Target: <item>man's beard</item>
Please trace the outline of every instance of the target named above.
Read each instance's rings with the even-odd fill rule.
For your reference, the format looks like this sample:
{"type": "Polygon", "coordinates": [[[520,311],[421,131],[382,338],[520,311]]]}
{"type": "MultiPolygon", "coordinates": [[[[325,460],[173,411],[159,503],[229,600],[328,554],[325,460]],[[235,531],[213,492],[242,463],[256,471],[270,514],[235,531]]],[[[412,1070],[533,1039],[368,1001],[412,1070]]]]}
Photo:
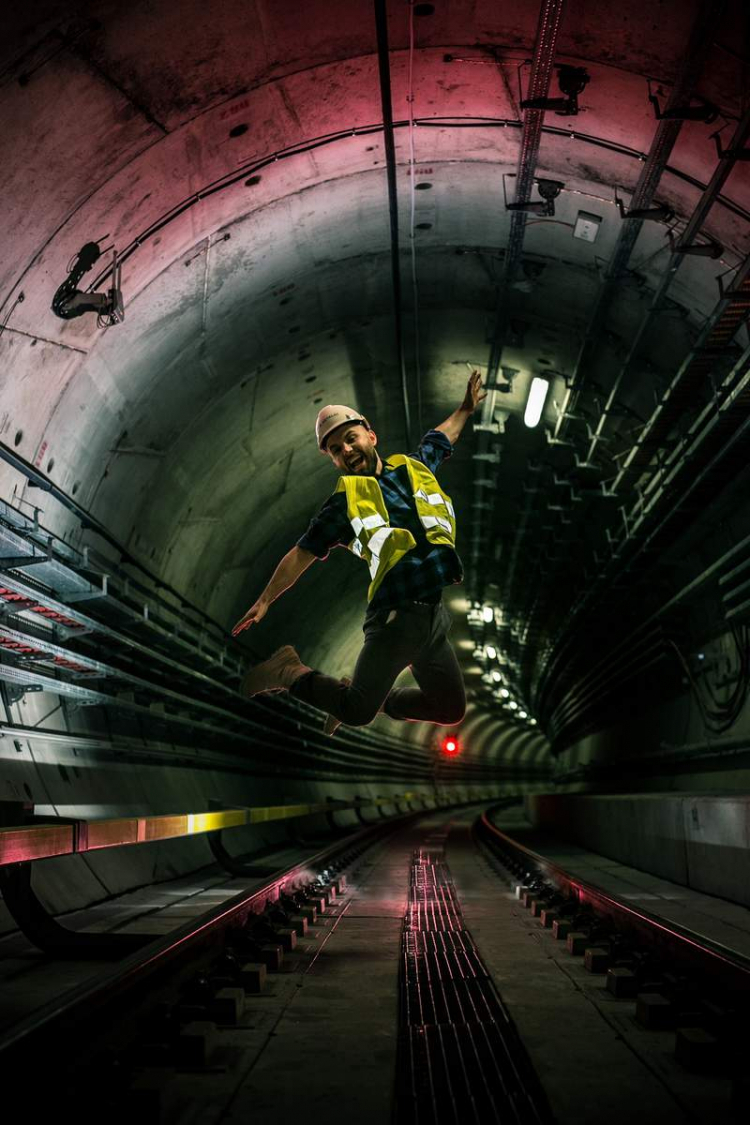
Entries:
{"type": "Polygon", "coordinates": [[[359,451],[362,461],[357,461],[356,468],[347,463],[347,472],[351,475],[376,475],[377,465],[377,454],[375,450],[359,451]]]}

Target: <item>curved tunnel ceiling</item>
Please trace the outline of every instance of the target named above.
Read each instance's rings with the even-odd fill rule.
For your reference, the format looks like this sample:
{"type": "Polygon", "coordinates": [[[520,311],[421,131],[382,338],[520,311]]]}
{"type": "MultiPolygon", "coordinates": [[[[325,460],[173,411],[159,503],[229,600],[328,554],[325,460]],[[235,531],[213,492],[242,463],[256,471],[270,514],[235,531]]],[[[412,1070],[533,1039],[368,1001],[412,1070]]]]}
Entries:
{"type": "MultiPolygon", "coordinates": [[[[511,372],[511,390],[494,395],[486,436],[465,434],[444,477],[458,509],[468,587],[449,592],[460,656],[474,697],[472,722],[485,753],[513,758],[543,752],[544,738],[509,712],[478,646],[496,637],[467,623],[470,602],[495,604],[498,644],[527,637],[532,656],[500,674],[531,711],[540,664],[549,656],[555,615],[577,595],[568,573],[554,569],[559,495],[579,490],[586,515],[575,535],[579,574],[598,556],[610,516],[607,505],[586,498],[613,477],[661,391],[688,355],[719,297],[717,277],[732,278],[747,256],[750,185],[746,164],[737,159],[701,225],[699,242],[720,244],[717,258],[685,254],[629,365],[589,475],[575,473],[671,258],[668,236],[679,237],[721,161],[717,153],[747,114],[747,18],[740,3],[575,4],[564,10],[553,61],[589,72],[576,117],[545,112],[535,176],[562,184],[553,216],[527,215],[518,269],[503,279],[524,118],[519,99],[528,86],[540,5],[465,1],[388,4],[410,434],[394,343],[390,229],[375,22],[371,3],[179,2],[126,5],[41,3],[12,13],[2,75],[2,193],[6,235],[0,282],[2,302],[0,437],[98,518],[143,562],[226,625],[243,611],[333,486],[330,466],[315,449],[312,428],[320,403],[349,402],[368,415],[386,451],[403,450],[459,403],[470,365],[487,366],[500,294],[504,327],[502,366],[511,372]],[[623,233],[616,191],[628,206],[660,128],[648,92],[664,107],[703,26],[689,105],[716,107],[714,122],[684,120],[656,180],[654,202],[674,211],[674,219],[643,222],[600,324],[591,321],[623,233]],[[64,322],[50,312],[50,300],[78,249],[94,238],[122,253],[125,323],[101,329],[92,314],[64,322]],[[533,375],[552,381],[541,428],[527,431],[520,421],[533,375]],[[576,414],[569,389],[589,343],[587,397],[576,414]],[[580,210],[601,219],[595,243],[572,237],[580,210]],[[541,491],[552,522],[534,523],[534,494],[541,491]]],[[[298,645],[304,659],[338,674],[350,668],[360,644],[363,577],[342,551],[308,574],[255,632],[253,646],[267,651],[279,635],[298,645]]],[[[70,514],[50,503],[42,518],[60,534],[81,534],[70,514]]],[[[25,478],[2,465],[2,495],[24,495],[25,478]]],[[[106,290],[109,254],[83,282],[106,290]]]]}

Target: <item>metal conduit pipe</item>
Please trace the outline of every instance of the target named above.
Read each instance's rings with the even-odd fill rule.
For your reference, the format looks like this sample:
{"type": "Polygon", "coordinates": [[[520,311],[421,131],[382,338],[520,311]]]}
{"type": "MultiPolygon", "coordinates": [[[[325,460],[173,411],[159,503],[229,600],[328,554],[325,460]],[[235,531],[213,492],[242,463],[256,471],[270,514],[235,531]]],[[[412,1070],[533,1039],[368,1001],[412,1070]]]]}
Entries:
{"type": "Polygon", "coordinates": [[[682,462],[675,467],[674,480],[665,482],[650,508],[639,514],[639,521],[633,524],[632,536],[646,526],[647,518],[658,510],[663,514],[656,528],[645,536],[639,552],[652,548],[656,536],[664,533],[666,527],[677,517],[683,514],[686,506],[691,500],[695,505],[695,495],[698,490],[710,486],[722,472],[721,463],[726,459],[736,456],[741,443],[746,443],[750,429],[750,347],[744,353],[736,369],[743,377],[729,400],[711,419],[702,438],[709,447],[710,460],[699,467],[696,466],[697,454],[685,456],[682,462]],[[674,498],[675,487],[679,487],[680,481],[684,482],[684,489],[677,499],[674,498]],[[669,500],[657,506],[657,500],[669,500]]]}
{"type": "MultiPolygon", "coordinates": [[[[550,737],[554,740],[555,754],[559,754],[574,743],[588,735],[600,731],[605,724],[607,714],[613,715],[612,709],[608,712],[599,705],[601,699],[597,698],[590,703],[582,703],[574,714],[568,716],[564,721],[554,720],[549,723],[550,737]]],[[[668,651],[663,651],[651,657],[648,661],[638,663],[633,671],[633,675],[626,678],[631,679],[638,675],[645,676],[669,659],[668,651]]],[[[616,691],[613,691],[608,698],[616,703],[616,691]]]]}
{"type": "Polygon", "coordinates": [[[668,651],[664,637],[656,635],[644,639],[640,646],[616,666],[607,666],[606,675],[600,676],[600,683],[583,688],[580,683],[574,683],[557,704],[549,719],[550,728],[556,736],[563,730],[570,727],[575,720],[595,710],[602,700],[608,698],[615,702],[623,685],[641,675],[655,664],[666,658],[668,651]]]}
{"type": "Polygon", "coordinates": [[[396,167],[390,74],[390,64],[387,21],[387,0],[374,0],[380,88],[383,120],[383,136],[386,165],[391,243],[391,260],[395,337],[398,367],[400,372],[407,447],[411,448],[411,423],[406,366],[403,341],[402,296],[401,286],[396,167]]]}
{"type": "MultiPolygon", "coordinates": [[[[616,530],[609,546],[614,552],[613,564],[619,558],[627,542],[633,542],[645,515],[654,513],[657,506],[669,504],[669,510],[664,522],[669,522],[682,505],[673,506],[673,487],[667,491],[666,485],[674,474],[673,466],[677,460],[687,458],[693,467],[699,456],[698,450],[716,420],[716,402],[706,406],[682,442],[674,449],[666,460],[655,467],[651,477],[638,492],[637,498],[629,511],[621,508],[623,527],[619,544],[616,530]]],[[[737,417],[736,409],[730,414],[728,410],[729,399],[734,400],[735,392],[741,393],[744,382],[745,364],[741,360],[725,380],[722,390],[725,400],[719,408],[725,431],[730,423],[730,417],[737,417]]],[[[699,378],[706,378],[718,353],[709,349],[706,357],[701,360],[701,341],[694,354],[685,361],[683,368],[691,374],[690,383],[693,387],[699,378]]],[[[610,583],[610,566],[604,571],[600,572],[579,601],[574,605],[569,618],[575,616],[579,610],[581,602],[590,604],[601,590],[610,583]]],[[[682,393],[670,412],[670,422],[662,421],[658,427],[663,435],[686,404],[687,394],[682,393]]],[[[536,618],[544,611],[545,603],[538,596],[528,615],[528,632],[533,635],[536,628],[536,618]]],[[[704,337],[709,338],[713,330],[713,319],[704,331],[704,337]]],[[[649,447],[654,450],[656,443],[651,442],[649,447]]]]}
{"type": "Polygon", "coordinates": [[[642,472],[665,436],[671,429],[698,385],[702,384],[746,317],[750,303],[750,254],[735,273],[732,286],[724,292],[707,321],[693,349],[682,364],[624,462],[612,485],[613,490],[620,490],[624,477],[642,472]]]}
{"type": "MultiPolygon", "coordinates": [[[[134,237],[118,255],[118,262],[122,265],[153,238],[188,211],[214,195],[232,188],[252,174],[294,158],[354,137],[373,136],[383,131],[383,125],[354,126],[334,133],[312,138],[243,163],[230,174],[208,183],[176,204],[134,237]]],[[[414,118],[414,126],[421,128],[521,129],[523,124],[516,119],[467,116],[445,118],[414,118]]],[[[578,142],[638,160],[644,160],[647,155],[619,142],[577,131],[575,135],[578,142]]],[[[719,196],[718,203],[729,213],[750,222],[750,213],[735,200],[719,196]]],[[[706,186],[683,169],[669,166],[664,170],[684,184],[704,190],[706,186]]],[[[86,288],[86,294],[99,290],[113,277],[112,263],[106,265],[86,288]]],[[[0,305],[0,317],[17,292],[26,274],[25,270],[14,279],[0,305]]],[[[544,124],[542,133],[555,137],[570,137],[570,129],[544,124]]],[[[408,129],[411,123],[409,119],[393,121],[393,129],[408,129]]]]}
{"type": "MultiPolygon", "coordinates": [[[[641,210],[650,206],[683,123],[679,118],[665,116],[686,106],[689,102],[713,43],[712,30],[720,19],[726,0],[704,0],[693,27],[682,64],[656,132],[647,158],[632,196],[630,210],[641,210]]],[[[600,338],[608,311],[641,229],[643,219],[625,219],[623,223],[575,363],[570,382],[556,426],[554,436],[560,437],[583,389],[588,373],[588,367],[600,338]]]]}
{"type": "Polygon", "coordinates": [[[663,465],[658,466],[649,482],[639,493],[629,512],[624,511],[622,539],[614,547],[620,556],[627,544],[634,543],[640,532],[645,540],[635,548],[641,553],[651,542],[656,532],[647,533],[647,525],[658,519],[657,532],[682,511],[688,498],[705,476],[716,469],[721,461],[744,436],[748,421],[746,407],[750,382],[750,348],[746,348],[724,382],[725,401],[710,404],[704,409],[696,425],[663,465]],[[685,482],[684,492],[676,494],[681,480],[685,482]]]}
{"type": "MultiPolygon", "coordinates": [[[[554,432],[554,439],[560,441],[565,426],[569,422],[581,395],[590,363],[604,327],[606,316],[630,257],[642,225],[642,220],[633,219],[624,221],[584,336],[554,432]]],[[[724,7],[724,0],[705,0],[694,24],[682,66],[664,111],[665,115],[688,104],[711,46],[711,29],[724,7]]],[[[660,122],[631,200],[631,209],[647,208],[651,203],[682,125],[682,120],[666,118],[660,122]]],[[[611,390],[591,441],[585,463],[590,463],[611,413],[627,367],[634,353],[633,347],[611,390]]],[[[530,513],[528,504],[510,552],[506,588],[511,588],[521,545],[529,520],[530,513]]],[[[709,206],[707,189],[694,217],[698,228],[709,206]]],[[[710,183],[717,195],[725,179],[715,175],[710,183]]],[[[671,272],[667,271],[668,286],[681,259],[680,253],[677,265],[670,261],[671,272]]],[[[651,308],[659,307],[655,298],[651,308]]],[[[683,245],[687,244],[687,238],[683,236],[683,245]]]]}
{"type": "MultiPolygon", "coordinates": [[[[549,91],[558,35],[564,8],[564,0],[544,0],[540,10],[527,99],[534,100],[546,97],[549,91]]],[[[526,212],[514,211],[511,216],[508,244],[506,248],[503,279],[499,293],[488,368],[488,380],[490,384],[495,382],[500,366],[507,322],[506,292],[520,262],[526,227],[526,212]]],[[[523,120],[516,175],[515,203],[525,203],[529,201],[538,158],[545,110],[525,108],[523,120]]]]}
{"type": "MultiPolygon", "coordinates": [[[[644,473],[663,440],[686,408],[692,405],[694,391],[702,385],[712,370],[718,357],[722,356],[740,324],[745,319],[750,302],[750,255],[737,271],[732,287],[725,291],[708,320],[692,351],[684,360],[649,421],[639,435],[635,444],[611,486],[613,492],[620,488],[626,474],[644,473]]],[[[636,546],[631,526],[641,502],[640,498],[629,514],[623,508],[624,539],[617,545],[610,543],[612,555],[608,564],[599,571],[567,613],[564,625],[551,640],[552,656],[540,678],[542,682],[548,678],[551,668],[558,663],[561,652],[559,647],[563,636],[573,636],[571,624],[596,602],[602,591],[612,584],[614,573],[621,572],[622,552],[628,542],[632,548],[636,546]]],[[[673,505],[673,494],[660,491],[659,500],[673,505]]],[[[730,378],[741,378],[743,369],[740,364],[730,378]]],[[[653,472],[656,478],[661,472],[661,466],[655,466],[653,472]]],[[[707,426],[714,415],[709,411],[707,426]]]]}
{"type": "Polygon", "coordinates": [[[650,620],[647,624],[637,626],[622,640],[600,658],[594,668],[586,671],[583,675],[576,674],[572,664],[568,663],[565,670],[556,680],[555,686],[562,701],[565,697],[562,693],[565,683],[575,678],[574,689],[576,693],[588,693],[595,694],[611,681],[613,675],[619,676],[628,666],[636,655],[645,659],[646,654],[664,644],[665,636],[660,620],[650,620]]]}
{"type": "MultiPolygon", "coordinates": [[[[744,402],[747,397],[750,380],[750,349],[746,349],[720,389],[726,396],[719,406],[714,400],[705,407],[695,425],[675,447],[638,495],[628,515],[627,521],[631,535],[636,533],[640,525],[652,514],[663,499],[668,488],[673,493],[675,480],[687,472],[691,477],[695,471],[695,463],[713,435],[716,446],[716,434],[721,445],[718,451],[719,457],[727,451],[728,445],[740,435],[747,419],[743,415],[744,402]],[[739,420],[739,425],[734,432],[727,437],[727,421],[739,420]]],[[[675,508],[670,503],[668,517],[674,514],[675,508]]]]}
{"type": "MultiPolygon", "coordinates": [[[[602,664],[605,673],[608,666],[618,659],[618,654],[627,653],[643,643],[638,638],[656,627],[666,616],[702,594],[708,582],[716,580],[721,584],[726,577],[750,561],[750,536],[747,536],[726,551],[700,574],[639,623],[608,653],[602,664]]],[[[537,705],[542,712],[547,708],[549,696],[562,680],[564,673],[556,674],[556,670],[562,663],[567,667],[565,657],[579,634],[571,630],[553,654],[549,654],[544,670],[540,677],[537,693],[537,705]]],[[[598,673],[591,673],[579,682],[579,687],[598,673]]]]}
{"type": "MultiPolygon", "coordinates": [[[[507,330],[507,290],[520,262],[526,226],[526,214],[522,211],[514,211],[511,216],[510,228],[502,281],[499,287],[487,372],[486,385],[489,392],[482,408],[479,443],[474,474],[474,491],[477,498],[476,514],[473,521],[470,555],[470,568],[473,584],[477,585],[482,542],[482,491],[485,487],[482,466],[483,462],[492,463],[490,436],[496,401],[496,386],[507,330]]],[[[558,35],[566,0],[543,0],[540,9],[527,97],[536,99],[546,97],[549,91],[558,35]]],[[[517,166],[515,202],[528,202],[533,184],[544,119],[544,110],[526,109],[524,113],[517,166]]]]}
{"type": "MultiPolygon", "coordinates": [[[[660,490],[657,503],[651,510],[640,513],[638,521],[633,520],[629,532],[617,548],[613,561],[619,564],[619,577],[631,571],[646,550],[655,551],[658,539],[669,533],[674,538],[674,520],[683,515],[688,500],[694,503],[698,489],[712,491],[718,474],[726,473],[727,458],[742,465],[746,460],[750,423],[747,413],[747,405],[750,398],[750,348],[747,348],[735,370],[740,379],[732,394],[718,413],[710,411],[699,440],[711,445],[702,467],[696,468],[697,453],[692,459],[685,457],[680,461],[678,478],[670,488],[666,483],[660,490]],[[728,437],[723,415],[731,415],[736,420],[728,437]],[[624,551],[630,546],[628,559],[623,562],[624,551]],[[684,483],[680,486],[678,482],[680,477],[684,483]]],[[[586,594],[570,616],[574,619],[595,601],[597,592],[606,584],[612,584],[611,566],[586,594]]],[[[542,678],[548,680],[554,666],[562,659],[564,649],[572,642],[573,630],[569,630],[565,645],[558,647],[542,678]]]]}
{"type": "Polygon", "coordinates": [[[686,255],[684,248],[693,245],[707,217],[737,161],[739,152],[744,148],[750,133],[750,107],[737,125],[733,136],[691,216],[678,244],[672,252],[666,269],[641,322],[608,396],[589,446],[585,460],[590,464],[593,460],[607,420],[611,413],[622,383],[629,372],[644,336],[653,323],[656,313],[661,310],[663,301],[686,255]]]}
{"type": "Polygon", "coordinates": [[[156,576],[157,575],[142,563],[96,518],[67,493],[53,482],[38,469],[5,444],[0,441],[0,460],[4,461],[25,478],[31,486],[49,494],[77,519],[82,529],[92,531],[119,554],[121,562],[134,567],[159,589],[174,597],[182,608],[188,609],[214,629],[219,629],[218,623],[189,601],[173,587],[156,576]]]}

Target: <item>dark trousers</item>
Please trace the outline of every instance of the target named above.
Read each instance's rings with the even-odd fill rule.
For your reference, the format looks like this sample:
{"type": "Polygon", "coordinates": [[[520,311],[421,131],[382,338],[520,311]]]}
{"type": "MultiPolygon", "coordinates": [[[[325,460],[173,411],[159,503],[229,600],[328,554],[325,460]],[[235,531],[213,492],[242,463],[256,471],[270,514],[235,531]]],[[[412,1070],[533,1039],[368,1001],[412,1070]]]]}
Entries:
{"type": "Polygon", "coordinates": [[[464,716],[466,699],[462,675],[454,652],[448,640],[451,621],[445,606],[411,603],[395,610],[376,612],[368,611],[364,624],[364,645],[358,658],[350,685],[315,671],[305,674],[292,685],[291,694],[351,726],[368,725],[380,710],[395,719],[430,722],[441,725],[457,725],[464,716]],[[392,688],[395,679],[407,666],[412,672],[418,687],[392,688]]]}

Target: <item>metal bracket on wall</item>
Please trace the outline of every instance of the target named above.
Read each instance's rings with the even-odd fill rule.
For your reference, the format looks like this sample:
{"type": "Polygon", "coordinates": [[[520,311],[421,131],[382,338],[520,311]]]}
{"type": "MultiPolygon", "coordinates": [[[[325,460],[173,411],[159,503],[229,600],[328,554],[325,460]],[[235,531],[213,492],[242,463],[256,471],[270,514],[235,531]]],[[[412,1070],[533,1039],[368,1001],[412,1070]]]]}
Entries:
{"type": "MultiPolygon", "coordinates": [[[[157,935],[110,933],[74,932],[57,921],[40,901],[32,886],[32,862],[22,862],[0,866],[0,891],[5,905],[22,932],[32,943],[45,952],[59,958],[72,959],[119,959],[141,948],[155,939],[157,935]]],[[[8,828],[40,824],[72,825],[77,838],[88,830],[86,822],[57,817],[53,819],[34,816],[30,803],[1,801],[0,806],[0,826],[8,828]]]]}
{"type": "Polygon", "coordinates": [[[40,692],[44,689],[40,685],[30,684],[7,684],[6,689],[7,699],[10,704],[14,704],[20,702],[24,698],[27,693],[34,692],[40,692]]]}
{"type": "MultiPolygon", "coordinates": [[[[230,874],[237,876],[266,877],[275,873],[275,868],[271,868],[250,862],[251,855],[244,859],[233,856],[228,852],[223,842],[222,830],[206,833],[206,838],[213,856],[217,863],[230,874]]],[[[210,811],[224,810],[226,803],[216,798],[209,798],[208,805],[210,811]]],[[[254,858],[258,858],[257,852],[254,858]]]]}
{"type": "Polygon", "coordinates": [[[38,564],[50,562],[52,558],[51,551],[47,554],[34,556],[23,555],[15,556],[4,556],[0,557],[1,566],[0,573],[10,570],[24,569],[38,564]]]}
{"type": "Polygon", "coordinates": [[[654,110],[656,120],[668,120],[691,121],[712,124],[719,117],[719,110],[712,102],[698,94],[693,94],[692,99],[699,104],[676,106],[662,110],[657,95],[651,91],[651,83],[649,80],[649,90],[648,99],[654,110]]]}

